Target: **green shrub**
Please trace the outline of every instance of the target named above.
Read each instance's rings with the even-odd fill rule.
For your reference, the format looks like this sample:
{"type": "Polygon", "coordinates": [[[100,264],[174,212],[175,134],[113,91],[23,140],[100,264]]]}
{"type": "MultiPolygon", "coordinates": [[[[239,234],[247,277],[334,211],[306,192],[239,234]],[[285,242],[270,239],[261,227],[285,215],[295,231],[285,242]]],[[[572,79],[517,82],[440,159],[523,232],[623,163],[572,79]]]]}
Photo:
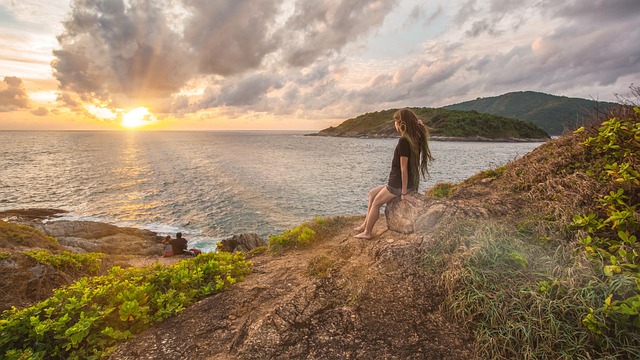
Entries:
{"type": "Polygon", "coordinates": [[[585,172],[599,181],[608,192],[599,195],[600,207],[593,212],[574,216],[572,226],[581,231],[580,242],[588,255],[600,268],[605,280],[612,286],[612,290],[602,301],[602,306],[590,311],[582,321],[594,333],[601,334],[605,332],[636,331],[640,328],[640,242],[636,241],[640,235],[639,212],[640,198],[638,191],[640,184],[640,121],[640,109],[635,108],[632,115],[625,117],[613,117],[602,123],[595,136],[587,137],[583,144],[589,149],[592,158],[585,172]]]}
{"type": "Polygon", "coordinates": [[[4,312],[0,321],[0,356],[9,359],[34,358],[61,359],[96,359],[109,354],[118,343],[169,317],[179,313],[192,303],[216,292],[222,291],[249,273],[250,262],[246,262],[242,254],[216,253],[206,253],[168,267],[158,264],[150,267],[122,269],[118,267],[112,268],[107,275],[81,279],[72,285],[58,289],[50,298],[28,308],[21,309],[13,308],[4,312]]]}
{"type": "Polygon", "coordinates": [[[2,260],[7,259],[11,257],[11,254],[9,252],[1,251],[0,252],[0,260],[2,260]]]}
{"type": "Polygon", "coordinates": [[[45,250],[30,250],[23,253],[41,263],[54,267],[63,271],[76,271],[88,274],[97,274],[101,268],[102,264],[102,259],[107,255],[102,253],[91,253],[79,254],[68,252],[63,252],[59,254],[53,254],[45,250]]]}
{"type": "Polygon", "coordinates": [[[268,243],[268,251],[272,254],[280,254],[284,251],[289,249],[304,248],[315,242],[318,242],[336,235],[342,229],[348,224],[350,224],[358,218],[357,216],[338,216],[325,218],[316,216],[314,220],[302,224],[294,228],[286,230],[281,234],[270,236],[268,243]]]}
{"type": "Polygon", "coordinates": [[[304,225],[300,225],[291,229],[289,229],[279,235],[270,236],[268,244],[270,252],[274,254],[282,253],[286,249],[303,247],[309,244],[314,239],[316,234],[315,231],[304,225]]]}

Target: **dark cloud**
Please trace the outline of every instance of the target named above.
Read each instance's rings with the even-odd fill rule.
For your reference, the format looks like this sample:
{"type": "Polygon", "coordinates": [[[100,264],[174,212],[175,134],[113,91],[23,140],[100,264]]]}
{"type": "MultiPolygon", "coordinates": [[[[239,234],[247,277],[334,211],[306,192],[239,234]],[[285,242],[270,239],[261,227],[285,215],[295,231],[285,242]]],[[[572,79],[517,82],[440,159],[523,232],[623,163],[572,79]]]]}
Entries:
{"type": "Polygon", "coordinates": [[[190,57],[187,48],[178,34],[169,26],[167,18],[158,2],[147,0],[132,2],[125,4],[123,0],[74,0],[71,5],[70,17],[64,23],[64,32],[58,38],[60,49],[54,51],[55,59],[52,63],[55,77],[59,80],[61,91],[76,93],[83,101],[94,97],[102,101],[111,101],[117,106],[125,105],[127,100],[138,100],[150,97],[155,98],[166,97],[181,88],[191,75],[190,57]]]}
{"type": "MultiPolygon", "coordinates": [[[[152,111],[160,109],[170,111],[168,103],[184,111],[221,105],[238,106],[259,104],[268,91],[281,88],[292,79],[276,79],[273,70],[289,67],[307,68],[318,61],[335,58],[342,48],[379,27],[398,0],[331,0],[309,2],[298,0],[292,15],[287,13],[282,0],[259,0],[248,2],[229,0],[176,0],[127,2],[123,0],[73,0],[69,17],[64,23],[64,32],[58,37],[60,48],[54,51],[55,59],[52,66],[61,90],[60,98],[71,106],[94,99],[119,107],[142,101],[148,106],[155,102],[152,111]],[[178,95],[180,89],[192,79],[206,75],[215,81],[200,100],[191,102],[178,95]],[[174,11],[179,3],[182,10],[174,11]]],[[[304,77],[295,77],[302,83],[327,74],[307,72],[304,77]]]]}
{"type": "Polygon", "coordinates": [[[30,112],[33,114],[37,116],[45,116],[49,114],[49,112],[46,108],[42,107],[39,107],[39,108],[32,111],[30,112]]]}
{"type": "Polygon", "coordinates": [[[428,16],[423,4],[414,6],[408,16],[407,23],[404,25],[409,26],[418,22],[422,22],[426,26],[430,25],[431,23],[444,14],[444,10],[442,6],[438,5],[434,11],[428,16]]]}
{"type": "Polygon", "coordinates": [[[21,79],[17,77],[6,76],[0,84],[0,112],[6,112],[28,108],[30,105],[30,101],[25,88],[21,79]]]}
{"type": "Polygon", "coordinates": [[[193,50],[200,72],[207,74],[230,75],[240,73],[259,66],[266,55],[275,51],[281,41],[278,35],[273,36],[275,19],[279,13],[281,1],[273,0],[240,1],[218,0],[184,0],[190,15],[185,23],[184,32],[184,39],[193,50]]]}
{"type": "Polygon", "coordinates": [[[571,21],[580,21],[578,22],[588,21],[590,26],[595,26],[603,24],[610,21],[623,21],[630,18],[637,20],[640,13],[640,1],[634,0],[603,0],[581,1],[574,0],[561,2],[549,0],[542,1],[542,7],[555,16],[565,18],[571,21]]]}

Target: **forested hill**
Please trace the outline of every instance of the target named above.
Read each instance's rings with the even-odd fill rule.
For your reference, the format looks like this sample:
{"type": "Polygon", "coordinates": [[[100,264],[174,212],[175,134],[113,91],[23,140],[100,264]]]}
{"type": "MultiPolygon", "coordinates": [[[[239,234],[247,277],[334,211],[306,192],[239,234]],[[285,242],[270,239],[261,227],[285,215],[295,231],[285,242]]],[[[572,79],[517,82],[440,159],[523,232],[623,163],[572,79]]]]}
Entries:
{"type": "MultiPolygon", "coordinates": [[[[427,108],[411,108],[425,123],[429,127],[431,136],[435,138],[439,137],[450,138],[482,140],[545,140],[550,137],[545,131],[532,124],[515,119],[489,114],[485,114],[474,111],[467,111],[427,108]]],[[[364,114],[347,120],[336,127],[327,128],[314,135],[323,136],[362,137],[377,137],[382,138],[398,136],[394,126],[393,113],[398,109],[390,109],[364,114]]]]}
{"type": "Polygon", "coordinates": [[[560,135],[574,130],[583,125],[587,119],[593,119],[596,111],[606,114],[612,109],[620,106],[614,103],[552,95],[533,91],[525,91],[521,92],[513,92],[494,97],[481,98],[447,106],[443,108],[454,110],[474,110],[479,112],[515,118],[535,124],[551,135],[560,135]]]}

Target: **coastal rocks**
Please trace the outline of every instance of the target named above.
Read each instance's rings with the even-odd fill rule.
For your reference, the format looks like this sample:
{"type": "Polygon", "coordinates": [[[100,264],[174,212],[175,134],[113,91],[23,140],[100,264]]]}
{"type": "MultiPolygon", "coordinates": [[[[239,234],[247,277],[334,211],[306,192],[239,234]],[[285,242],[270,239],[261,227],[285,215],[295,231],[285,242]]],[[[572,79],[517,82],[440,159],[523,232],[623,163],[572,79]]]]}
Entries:
{"type": "Polygon", "coordinates": [[[60,244],[76,252],[101,252],[114,255],[141,255],[145,256],[162,254],[161,238],[157,237],[155,232],[133,228],[123,227],[91,221],[55,221],[34,225],[37,229],[50,236],[57,238],[60,244]]]}
{"type": "Polygon", "coordinates": [[[225,239],[221,241],[217,244],[217,249],[220,251],[233,253],[239,251],[244,252],[248,252],[258,247],[265,246],[266,242],[255,233],[244,233],[246,234],[235,235],[229,238],[225,239]]]}

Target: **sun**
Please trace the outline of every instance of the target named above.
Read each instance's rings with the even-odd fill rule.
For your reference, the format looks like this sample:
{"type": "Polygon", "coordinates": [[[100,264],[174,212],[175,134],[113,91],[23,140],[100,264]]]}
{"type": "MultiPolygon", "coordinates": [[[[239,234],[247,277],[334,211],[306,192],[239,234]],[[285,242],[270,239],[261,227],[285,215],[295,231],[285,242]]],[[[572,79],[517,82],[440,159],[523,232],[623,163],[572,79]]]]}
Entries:
{"type": "Polygon", "coordinates": [[[120,125],[125,128],[132,129],[139,128],[157,122],[157,118],[145,107],[138,107],[126,113],[122,116],[122,121],[120,125]]]}

